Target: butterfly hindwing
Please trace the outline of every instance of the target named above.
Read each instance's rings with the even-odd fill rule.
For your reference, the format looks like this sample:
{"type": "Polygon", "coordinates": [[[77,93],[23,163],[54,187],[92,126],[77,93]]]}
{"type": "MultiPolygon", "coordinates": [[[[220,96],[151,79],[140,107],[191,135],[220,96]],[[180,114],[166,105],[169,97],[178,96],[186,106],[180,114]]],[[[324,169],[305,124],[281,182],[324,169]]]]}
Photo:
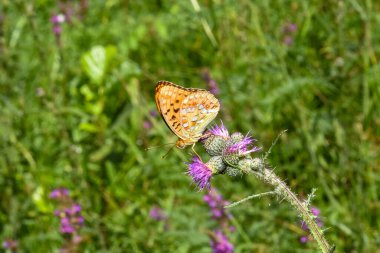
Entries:
{"type": "Polygon", "coordinates": [[[194,140],[198,140],[202,135],[204,131],[207,126],[216,116],[219,110],[219,102],[212,94],[207,91],[203,90],[195,90],[183,100],[181,106],[181,124],[183,128],[183,134],[188,138],[194,140]]]}

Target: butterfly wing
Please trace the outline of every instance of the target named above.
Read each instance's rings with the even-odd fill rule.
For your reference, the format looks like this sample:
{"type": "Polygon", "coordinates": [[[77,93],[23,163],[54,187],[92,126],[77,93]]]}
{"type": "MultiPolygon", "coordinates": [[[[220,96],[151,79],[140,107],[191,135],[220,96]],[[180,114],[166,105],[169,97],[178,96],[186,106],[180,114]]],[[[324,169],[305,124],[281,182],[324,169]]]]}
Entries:
{"type": "Polygon", "coordinates": [[[158,110],[164,121],[173,133],[181,139],[186,140],[187,138],[183,133],[180,118],[180,109],[182,101],[192,92],[188,89],[184,88],[167,81],[158,81],[155,92],[155,97],[156,103],[158,110]]]}
{"type": "Polygon", "coordinates": [[[207,126],[217,115],[219,111],[220,107],[219,101],[215,97],[214,95],[209,92],[205,90],[199,89],[189,89],[190,94],[184,98],[181,105],[180,116],[182,128],[182,132],[184,136],[188,139],[190,143],[196,142],[202,135],[204,131],[207,126]]]}

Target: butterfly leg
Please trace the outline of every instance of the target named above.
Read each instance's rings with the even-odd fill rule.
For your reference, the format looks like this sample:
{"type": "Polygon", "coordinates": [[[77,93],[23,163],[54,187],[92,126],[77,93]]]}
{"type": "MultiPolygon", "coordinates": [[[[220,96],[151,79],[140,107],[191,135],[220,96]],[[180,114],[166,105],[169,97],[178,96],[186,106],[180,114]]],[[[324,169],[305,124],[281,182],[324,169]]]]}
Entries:
{"type": "Polygon", "coordinates": [[[192,146],[192,150],[196,156],[200,159],[201,159],[201,158],[195,150],[194,148],[196,143],[195,142],[192,146]]]}

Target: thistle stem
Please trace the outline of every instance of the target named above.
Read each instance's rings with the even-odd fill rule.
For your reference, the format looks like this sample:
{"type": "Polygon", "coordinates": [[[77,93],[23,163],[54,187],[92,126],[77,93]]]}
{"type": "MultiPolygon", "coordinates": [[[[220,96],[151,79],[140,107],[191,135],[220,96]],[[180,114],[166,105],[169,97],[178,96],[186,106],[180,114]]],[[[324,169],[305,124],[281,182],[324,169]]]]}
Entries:
{"type": "Polygon", "coordinates": [[[297,211],[307,225],[312,235],[323,253],[331,253],[335,251],[335,246],[331,247],[325,238],[322,231],[318,226],[315,221],[314,215],[310,211],[307,205],[300,201],[297,197],[283,181],[270,169],[263,167],[258,170],[252,170],[251,173],[259,179],[270,185],[274,187],[274,191],[281,197],[288,201],[297,211]]]}
{"type": "Polygon", "coordinates": [[[228,205],[224,206],[224,208],[231,208],[236,206],[242,203],[254,198],[258,198],[269,195],[273,195],[277,193],[275,191],[271,191],[269,192],[268,192],[252,195],[245,198],[236,202],[234,202],[228,205]]]}

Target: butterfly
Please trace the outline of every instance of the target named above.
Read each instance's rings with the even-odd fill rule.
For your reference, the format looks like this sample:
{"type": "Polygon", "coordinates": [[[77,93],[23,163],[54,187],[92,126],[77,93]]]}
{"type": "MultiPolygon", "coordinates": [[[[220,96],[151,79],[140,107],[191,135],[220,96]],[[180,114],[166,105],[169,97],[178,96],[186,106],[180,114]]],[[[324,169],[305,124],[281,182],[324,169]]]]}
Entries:
{"type": "Polygon", "coordinates": [[[203,133],[208,124],[217,116],[220,106],[218,99],[207,90],[195,88],[185,88],[168,81],[158,81],[155,91],[155,98],[158,110],[167,125],[170,129],[178,138],[175,147],[182,149],[189,145],[194,145],[203,135],[203,133]]]}

